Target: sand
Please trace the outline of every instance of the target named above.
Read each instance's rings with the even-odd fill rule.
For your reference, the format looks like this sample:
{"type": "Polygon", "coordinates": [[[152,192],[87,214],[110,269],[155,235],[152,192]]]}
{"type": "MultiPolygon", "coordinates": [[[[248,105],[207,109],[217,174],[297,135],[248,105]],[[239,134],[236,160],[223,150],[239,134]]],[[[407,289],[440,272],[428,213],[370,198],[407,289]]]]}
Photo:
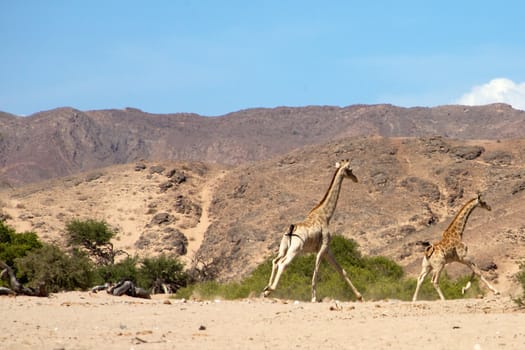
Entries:
{"type": "Polygon", "coordinates": [[[313,303],[254,298],[238,301],[186,301],[156,294],[150,301],[126,296],[116,297],[103,292],[96,294],[88,292],[55,293],[49,298],[0,296],[0,343],[2,349],[295,349],[513,349],[525,349],[525,311],[517,306],[509,297],[497,296],[480,299],[441,301],[422,301],[414,303],[392,300],[388,301],[346,302],[328,301],[313,303]]]}

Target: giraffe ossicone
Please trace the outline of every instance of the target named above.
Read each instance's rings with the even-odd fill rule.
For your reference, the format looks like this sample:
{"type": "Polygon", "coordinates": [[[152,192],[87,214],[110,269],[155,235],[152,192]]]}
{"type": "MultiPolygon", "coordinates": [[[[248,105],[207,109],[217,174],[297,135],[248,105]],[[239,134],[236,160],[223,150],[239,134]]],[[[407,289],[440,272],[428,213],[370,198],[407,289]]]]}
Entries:
{"type": "Polygon", "coordinates": [[[331,236],[328,226],[331,219],[336,208],[343,179],[348,178],[354,182],[358,182],[357,177],[354,175],[350,166],[350,161],[349,159],[336,163],[336,170],[334,174],[330,185],[322,200],[310,212],[304,221],[290,225],[287,231],[282,237],[278,254],[276,258],[272,260],[272,270],[268,285],[264,288],[263,293],[265,297],[269,296],[271,292],[275,290],[282,274],[285,269],[291,262],[297,254],[304,253],[317,252],[316,260],[312,280],[312,302],[317,302],[316,287],[320,263],[322,258],[325,258],[336,270],[350,287],[358,300],[362,301],[362,296],[354,286],[348,276],[345,270],[339,265],[329,247],[331,236]]]}

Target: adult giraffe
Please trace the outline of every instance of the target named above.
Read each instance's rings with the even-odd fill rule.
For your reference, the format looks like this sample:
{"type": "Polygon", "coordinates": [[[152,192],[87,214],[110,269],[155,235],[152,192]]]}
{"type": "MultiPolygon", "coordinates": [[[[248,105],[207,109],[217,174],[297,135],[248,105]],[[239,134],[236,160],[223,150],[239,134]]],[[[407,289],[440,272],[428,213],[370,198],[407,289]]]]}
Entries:
{"type": "Polygon", "coordinates": [[[336,163],[336,170],[334,174],[328,190],[319,204],[312,209],[304,221],[290,225],[289,230],[283,236],[281,241],[278,255],[272,262],[272,270],[269,282],[263,291],[263,294],[266,298],[275,289],[284,270],[287,267],[297,254],[302,253],[317,252],[316,260],[312,280],[312,302],[317,302],[316,291],[316,287],[320,262],[323,257],[333,266],[351,288],[358,300],[362,301],[362,296],[354,286],[348,277],[346,272],[336,261],[329,247],[331,236],[329,229],[329,223],[336,208],[342,183],[344,178],[350,178],[354,183],[358,181],[350,166],[350,160],[345,160],[340,163],[336,163]]]}

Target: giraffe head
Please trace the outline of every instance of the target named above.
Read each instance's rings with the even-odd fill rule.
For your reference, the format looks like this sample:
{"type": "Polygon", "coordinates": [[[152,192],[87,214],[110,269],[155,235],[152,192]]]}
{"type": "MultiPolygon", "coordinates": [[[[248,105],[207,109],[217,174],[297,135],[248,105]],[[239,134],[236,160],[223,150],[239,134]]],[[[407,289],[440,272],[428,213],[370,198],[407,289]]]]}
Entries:
{"type": "Polygon", "coordinates": [[[487,209],[485,210],[491,211],[491,207],[481,198],[481,193],[478,193],[477,200],[478,201],[478,205],[482,208],[487,209]]]}
{"type": "Polygon", "coordinates": [[[336,163],[336,168],[341,169],[342,172],[344,177],[349,178],[354,182],[358,182],[358,181],[357,177],[353,174],[352,169],[350,166],[350,160],[348,159],[336,163]]]}

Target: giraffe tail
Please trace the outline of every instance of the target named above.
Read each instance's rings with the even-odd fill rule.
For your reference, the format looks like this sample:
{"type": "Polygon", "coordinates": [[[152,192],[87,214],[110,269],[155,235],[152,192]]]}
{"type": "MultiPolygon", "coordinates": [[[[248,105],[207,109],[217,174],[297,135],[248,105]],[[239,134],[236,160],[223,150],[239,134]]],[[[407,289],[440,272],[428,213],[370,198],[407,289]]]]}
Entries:
{"type": "Polygon", "coordinates": [[[289,227],[288,231],[287,231],[284,235],[289,237],[290,243],[291,243],[292,236],[295,235],[293,233],[295,229],[295,225],[293,224],[292,223],[289,227]]]}
{"type": "Polygon", "coordinates": [[[300,234],[295,233],[297,226],[298,225],[292,224],[291,224],[287,233],[284,234],[284,237],[289,237],[289,241],[288,243],[290,246],[292,242],[292,238],[295,236],[296,237],[304,243],[305,242],[304,238],[299,235],[300,234]]]}
{"type": "Polygon", "coordinates": [[[425,255],[428,260],[433,254],[435,249],[434,248],[433,244],[427,242],[428,244],[425,249],[425,255]]]}

